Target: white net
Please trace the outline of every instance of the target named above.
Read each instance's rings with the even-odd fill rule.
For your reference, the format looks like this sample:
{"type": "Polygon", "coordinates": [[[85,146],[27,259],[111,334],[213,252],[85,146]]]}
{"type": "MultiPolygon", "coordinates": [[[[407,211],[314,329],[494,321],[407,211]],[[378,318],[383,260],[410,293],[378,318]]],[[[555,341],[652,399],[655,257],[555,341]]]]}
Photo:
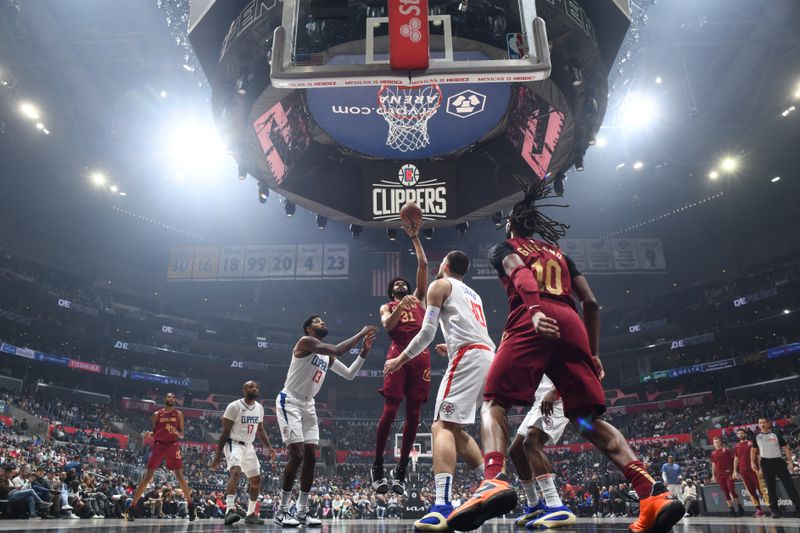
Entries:
{"type": "Polygon", "coordinates": [[[429,119],[437,112],[442,100],[442,93],[438,84],[419,85],[415,86],[384,84],[378,94],[378,102],[380,111],[389,126],[386,144],[392,148],[404,152],[417,150],[428,145],[430,141],[427,127],[429,119]]]}

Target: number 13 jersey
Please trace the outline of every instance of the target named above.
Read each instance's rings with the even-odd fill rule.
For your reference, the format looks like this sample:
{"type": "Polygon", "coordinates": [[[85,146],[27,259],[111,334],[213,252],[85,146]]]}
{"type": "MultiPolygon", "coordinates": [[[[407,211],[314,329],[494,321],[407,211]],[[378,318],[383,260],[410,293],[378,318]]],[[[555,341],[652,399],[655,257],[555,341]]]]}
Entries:
{"type": "Polygon", "coordinates": [[[264,409],[261,403],[257,401],[252,405],[248,406],[242,398],[229,404],[225,410],[223,417],[229,420],[233,420],[233,425],[230,434],[230,439],[235,442],[242,442],[250,444],[254,441],[258,424],[263,421],[264,413],[264,409]]]}
{"type": "Polygon", "coordinates": [[[298,357],[292,356],[283,391],[293,398],[303,401],[308,401],[314,398],[321,388],[330,365],[330,356],[324,355],[312,354],[305,357],[298,357]]]}
{"type": "Polygon", "coordinates": [[[475,291],[461,281],[453,278],[445,278],[451,285],[451,293],[445,300],[440,312],[440,323],[448,349],[448,354],[452,357],[461,347],[476,344],[484,345],[494,352],[495,346],[489,335],[481,298],[475,291]]]}

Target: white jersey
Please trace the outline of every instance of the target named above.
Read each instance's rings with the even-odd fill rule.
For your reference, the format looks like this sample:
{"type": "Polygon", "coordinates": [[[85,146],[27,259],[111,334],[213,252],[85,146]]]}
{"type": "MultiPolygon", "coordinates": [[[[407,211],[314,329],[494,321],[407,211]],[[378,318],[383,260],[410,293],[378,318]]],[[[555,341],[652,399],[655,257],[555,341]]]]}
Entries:
{"type": "Polygon", "coordinates": [[[496,347],[489,335],[480,296],[473,290],[461,281],[453,278],[445,277],[450,283],[452,288],[451,293],[444,302],[439,315],[440,324],[448,349],[448,354],[452,358],[461,347],[473,344],[487,345],[493,353],[496,347]]]}
{"type": "Polygon", "coordinates": [[[264,417],[264,409],[261,403],[257,401],[250,407],[242,399],[229,403],[222,418],[233,420],[233,425],[230,434],[230,439],[235,442],[243,442],[251,445],[255,439],[258,424],[262,422],[264,417]]]}
{"type": "Polygon", "coordinates": [[[556,388],[554,384],[547,375],[543,374],[540,383],[535,392],[534,403],[541,402],[544,397],[553,390],[556,388]]]}
{"type": "Polygon", "coordinates": [[[304,357],[296,357],[293,355],[287,375],[283,391],[293,398],[303,401],[307,401],[313,399],[321,388],[330,365],[330,356],[314,354],[304,357]]]}

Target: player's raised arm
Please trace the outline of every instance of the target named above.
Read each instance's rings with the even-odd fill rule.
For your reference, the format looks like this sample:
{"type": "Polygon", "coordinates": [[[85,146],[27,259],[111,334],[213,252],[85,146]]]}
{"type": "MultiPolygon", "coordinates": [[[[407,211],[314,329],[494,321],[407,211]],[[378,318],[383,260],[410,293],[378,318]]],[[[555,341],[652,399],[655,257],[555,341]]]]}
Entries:
{"type": "Polygon", "coordinates": [[[344,354],[354,347],[365,337],[369,334],[378,330],[375,326],[364,326],[361,331],[352,337],[335,345],[322,342],[320,339],[310,336],[305,336],[300,339],[295,347],[294,352],[294,357],[306,357],[313,353],[337,357],[344,354]]]}
{"type": "Polygon", "coordinates": [[[423,247],[419,238],[419,230],[422,224],[421,220],[418,225],[407,225],[403,227],[406,232],[409,236],[413,245],[417,259],[416,286],[413,295],[420,301],[422,306],[426,307],[426,289],[428,286],[428,262],[423,247]]]}
{"type": "Polygon", "coordinates": [[[452,289],[451,283],[444,279],[438,279],[431,284],[427,292],[427,298],[428,304],[421,329],[398,357],[385,361],[384,374],[390,374],[398,370],[404,364],[418,355],[433,341],[438,327],[438,320],[441,308],[452,289]]]}
{"type": "Polygon", "coordinates": [[[334,359],[331,364],[330,369],[334,372],[351,382],[356,377],[364,362],[371,348],[375,338],[375,332],[371,332],[364,337],[361,351],[358,356],[349,366],[345,366],[339,359],[334,359]]]}

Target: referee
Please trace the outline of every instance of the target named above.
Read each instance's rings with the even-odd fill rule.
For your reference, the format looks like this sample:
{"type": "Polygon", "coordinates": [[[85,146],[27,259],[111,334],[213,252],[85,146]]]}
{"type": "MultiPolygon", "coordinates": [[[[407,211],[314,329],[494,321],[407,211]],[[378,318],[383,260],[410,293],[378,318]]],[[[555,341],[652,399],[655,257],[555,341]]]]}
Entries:
{"type": "Polygon", "coordinates": [[[800,518],[800,498],[794,485],[789,470],[794,467],[792,461],[793,457],[791,449],[780,434],[773,432],[769,421],[765,418],[760,418],[758,422],[760,432],[753,437],[753,445],[751,451],[752,468],[757,472],[762,471],[769,496],[772,518],[782,518],[779,511],[776,481],[776,477],[780,478],[786,492],[789,496],[795,509],[796,517],[800,518]],[[782,458],[781,447],[786,455],[785,459],[782,458]]]}

